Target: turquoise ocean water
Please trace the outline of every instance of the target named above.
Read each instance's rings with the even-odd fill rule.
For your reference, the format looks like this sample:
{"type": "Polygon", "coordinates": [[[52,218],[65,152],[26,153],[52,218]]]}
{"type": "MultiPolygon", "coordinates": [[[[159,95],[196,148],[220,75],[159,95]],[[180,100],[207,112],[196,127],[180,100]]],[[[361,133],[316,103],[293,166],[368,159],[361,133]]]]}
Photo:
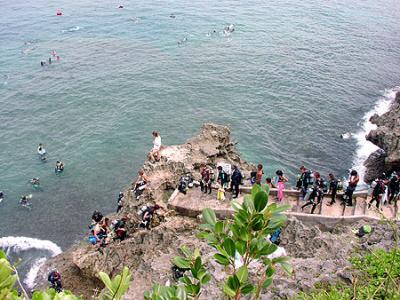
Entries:
{"type": "MultiPolygon", "coordinates": [[[[266,165],[266,173],[272,175],[278,167],[293,177],[299,165],[304,164],[325,174],[331,171],[343,177],[354,162],[358,145],[356,139],[342,140],[338,136],[344,132],[359,132],[363,116],[370,111],[387,90],[400,84],[400,2],[392,0],[345,1],[287,0],[255,1],[123,1],[124,9],[117,9],[119,2],[71,1],[1,1],[0,21],[0,188],[7,196],[0,206],[0,237],[21,236],[53,241],[63,249],[84,236],[93,210],[99,209],[106,213],[115,210],[117,193],[128,185],[145,159],[145,154],[151,146],[151,130],[160,130],[164,144],[180,144],[197,132],[203,122],[230,124],[239,149],[246,160],[266,165]],[[33,193],[33,209],[28,211],[17,206],[20,195],[33,193]],[[46,163],[39,162],[35,149],[40,142],[45,144],[49,157],[46,163]],[[54,48],[62,60],[42,69],[40,61],[48,58],[54,48]],[[43,191],[33,191],[27,181],[33,177],[40,177],[43,191]],[[53,172],[56,159],[65,162],[66,170],[60,177],[53,172]],[[223,27],[234,23],[235,31],[229,35],[223,34],[223,27]],[[63,16],[56,16],[57,9],[63,10],[63,16]]],[[[41,248],[36,239],[31,248],[41,248]]]]}

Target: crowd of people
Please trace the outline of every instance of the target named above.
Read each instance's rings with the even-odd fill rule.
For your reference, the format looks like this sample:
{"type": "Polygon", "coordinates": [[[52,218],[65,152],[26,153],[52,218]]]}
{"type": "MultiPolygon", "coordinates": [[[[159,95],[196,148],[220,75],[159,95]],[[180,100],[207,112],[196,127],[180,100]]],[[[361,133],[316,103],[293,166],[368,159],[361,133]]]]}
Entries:
{"type": "MultiPolygon", "coordinates": [[[[300,191],[300,197],[303,202],[301,206],[301,210],[310,205],[312,215],[318,206],[322,203],[324,196],[329,196],[328,206],[332,206],[336,203],[338,196],[338,192],[344,191],[341,198],[341,205],[353,206],[353,194],[359,184],[360,177],[356,170],[351,170],[347,182],[344,183],[333,174],[331,172],[325,180],[319,172],[313,172],[302,165],[299,170],[300,171],[296,183],[296,189],[300,191]]],[[[200,187],[202,192],[211,194],[212,187],[216,189],[217,200],[225,200],[226,193],[229,189],[232,193],[232,199],[237,198],[240,190],[239,187],[243,182],[243,175],[237,166],[233,166],[231,171],[224,170],[223,166],[218,166],[216,175],[212,167],[202,164],[200,167],[200,187]]],[[[368,205],[369,208],[375,201],[378,208],[382,205],[393,204],[399,197],[400,174],[394,173],[389,177],[384,174],[372,183],[370,192],[372,198],[368,205]]],[[[265,184],[270,188],[276,189],[276,200],[281,203],[284,198],[285,185],[289,180],[284,174],[282,170],[277,170],[274,177],[265,177],[265,184]]],[[[263,165],[259,164],[255,170],[250,173],[250,185],[263,184],[263,178],[264,174],[263,165]]]]}

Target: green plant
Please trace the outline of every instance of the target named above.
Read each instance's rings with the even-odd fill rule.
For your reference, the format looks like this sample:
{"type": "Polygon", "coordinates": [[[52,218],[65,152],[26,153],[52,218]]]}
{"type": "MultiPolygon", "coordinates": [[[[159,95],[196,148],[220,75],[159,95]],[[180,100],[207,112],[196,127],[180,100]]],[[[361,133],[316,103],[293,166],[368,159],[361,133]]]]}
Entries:
{"type": "Polygon", "coordinates": [[[129,269],[126,267],[124,267],[121,275],[117,275],[112,279],[105,273],[100,271],[99,276],[103,283],[104,283],[105,287],[101,293],[99,299],[104,300],[117,300],[121,299],[128,289],[131,282],[131,275],[129,269]]]}
{"type": "Polygon", "coordinates": [[[151,291],[145,293],[144,298],[147,300],[187,300],[191,299],[195,300],[199,299],[202,291],[202,287],[211,280],[211,275],[206,270],[204,266],[200,255],[200,251],[196,249],[192,252],[188,247],[184,246],[180,248],[180,249],[184,256],[175,257],[173,262],[178,267],[190,271],[190,275],[186,274],[179,279],[179,284],[171,286],[162,286],[158,284],[154,285],[151,291]]]}
{"type": "MultiPolygon", "coordinates": [[[[30,299],[29,295],[24,289],[20,281],[16,267],[9,262],[6,255],[3,251],[0,251],[0,300],[30,300],[28,299],[36,300],[82,300],[83,298],[75,295],[71,292],[66,290],[58,293],[53,289],[51,288],[44,291],[35,291],[30,299]],[[17,291],[18,287],[21,291],[22,295],[17,291]]],[[[105,288],[100,295],[99,299],[104,300],[120,300],[129,287],[131,276],[129,270],[125,267],[123,270],[122,275],[117,275],[111,280],[108,275],[102,272],[99,275],[106,287],[105,288]]]]}
{"type": "Polygon", "coordinates": [[[230,273],[225,282],[223,288],[224,293],[230,298],[235,299],[240,299],[241,295],[253,294],[254,299],[258,299],[262,290],[269,287],[273,281],[273,276],[276,270],[278,264],[289,274],[293,271],[289,263],[289,257],[279,257],[272,259],[267,257],[277,250],[277,246],[269,241],[267,237],[283,226],[287,219],[282,212],[291,207],[288,205],[277,206],[275,203],[268,205],[268,198],[269,190],[268,186],[254,185],[250,195],[245,196],[243,204],[236,202],[231,202],[234,209],[233,219],[217,220],[214,210],[208,209],[203,210],[203,218],[206,223],[201,225],[202,232],[198,236],[207,240],[210,246],[217,250],[214,259],[221,265],[228,267],[230,273]],[[255,261],[259,262],[258,270],[254,274],[250,276],[249,271],[249,265],[255,261]],[[242,265],[238,266],[237,262],[238,258],[242,259],[242,265]]]}

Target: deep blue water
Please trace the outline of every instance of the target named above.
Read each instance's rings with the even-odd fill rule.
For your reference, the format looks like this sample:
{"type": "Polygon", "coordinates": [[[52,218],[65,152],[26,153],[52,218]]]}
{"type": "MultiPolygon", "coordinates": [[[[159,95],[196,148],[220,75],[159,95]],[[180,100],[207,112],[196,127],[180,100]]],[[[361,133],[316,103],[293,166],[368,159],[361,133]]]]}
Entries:
{"type": "Polygon", "coordinates": [[[131,182],[151,145],[151,130],[159,130],[166,144],[182,143],[198,131],[203,122],[213,122],[231,125],[233,135],[244,158],[252,162],[265,164],[268,175],[280,167],[293,178],[299,165],[305,164],[324,174],[331,172],[343,176],[352,165],[357,145],[355,140],[342,141],[339,133],[359,131],[361,118],[373,107],[385,90],[400,84],[400,2],[392,0],[337,1],[295,0],[249,1],[123,1],[124,9],[117,9],[118,2],[70,1],[1,1],[0,23],[0,188],[7,196],[0,206],[0,236],[26,236],[54,241],[64,249],[84,235],[93,209],[99,209],[106,213],[115,210],[117,194],[131,182]],[[33,193],[33,208],[30,212],[17,206],[21,194],[33,193]],[[39,142],[44,143],[49,154],[48,163],[37,160],[36,148],[39,142]],[[48,58],[54,48],[62,60],[42,69],[40,61],[48,58]],[[53,167],[58,158],[66,163],[66,171],[60,176],[54,176],[53,167]],[[33,177],[41,177],[43,191],[33,191],[27,181],[33,177]],[[229,36],[223,34],[223,28],[232,23],[236,30],[229,36]],[[55,16],[57,9],[62,9],[64,16],[55,16]]]}

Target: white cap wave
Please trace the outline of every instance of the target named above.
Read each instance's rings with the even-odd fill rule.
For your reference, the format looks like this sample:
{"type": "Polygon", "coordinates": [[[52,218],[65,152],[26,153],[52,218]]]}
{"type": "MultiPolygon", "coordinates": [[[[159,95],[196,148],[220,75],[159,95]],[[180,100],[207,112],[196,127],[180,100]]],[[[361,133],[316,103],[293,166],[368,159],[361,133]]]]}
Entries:
{"type": "MultiPolygon", "coordinates": [[[[56,244],[48,240],[42,240],[34,238],[24,237],[18,237],[10,236],[0,238],[0,248],[5,249],[7,252],[12,251],[17,253],[23,251],[34,249],[48,251],[51,257],[58,255],[62,252],[61,248],[56,244]]],[[[32,288],[34,287],[36,277],[40,268],[45,262],[48,259],[45,257],[40,257],[34,261],[24,280],[24,283],[27,287],[32,288]]]]}
{"type": "Polygon", "coordinates": [[[372,110],[371,110],[365,114],[361,122],[360,121],[361,128],[358,132],[353,135],[357,142],[358,147],[355,153],[355,156],[352,168],[357,170],[360,175],[361,179],[363,179],[365,173],[365,169],[364,162],[368,158],[370,154],[379,149],[378,147],[369,141],[366,140],[366,135],[372,130],[378,128],[368,120],[375,114],[381,115],[385,113],[389,110],[391,105],[395,98],[396,93],[400,91],[400,86],[394,88],[385,90],[382,96],[378,100],[372,110]]]}

